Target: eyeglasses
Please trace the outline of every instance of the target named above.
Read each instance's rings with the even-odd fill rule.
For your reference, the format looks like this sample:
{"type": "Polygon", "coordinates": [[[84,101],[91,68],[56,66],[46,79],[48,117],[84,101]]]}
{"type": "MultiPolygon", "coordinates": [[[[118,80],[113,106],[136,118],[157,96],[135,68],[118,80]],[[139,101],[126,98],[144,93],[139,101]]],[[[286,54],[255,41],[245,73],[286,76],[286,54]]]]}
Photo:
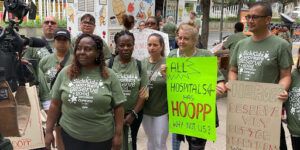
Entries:
{"type": "Polygon", "coordinates": [[[252,20],[250,19],[254,20],[258,20],[257,19],[266,17],[268,16],[264,16],[252,15],[249,15],[245,16],[246,20],[252,20]]]}
{"type": "Polygon", "coordinates": [[[58,24],[54,21],[44,21],[44,24],[49,25],[49,24],[51,25],[55,25],[58,24]]]}

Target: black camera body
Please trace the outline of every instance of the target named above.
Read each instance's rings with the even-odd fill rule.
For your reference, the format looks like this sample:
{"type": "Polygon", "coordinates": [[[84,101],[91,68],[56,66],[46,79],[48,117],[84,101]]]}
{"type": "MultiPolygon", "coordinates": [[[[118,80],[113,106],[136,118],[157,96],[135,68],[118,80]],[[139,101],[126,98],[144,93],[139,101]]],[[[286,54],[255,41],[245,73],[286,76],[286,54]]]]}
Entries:
{"type": "MultiPolygon", "coordinates": [[[[27,76],[31,76],[26,68],[21,62],[23,49],[28,45],[30,45],[30,39],[22,35],[18,34],[19,26],[22,22],[23,17],[27,15],[30,10],[31,6],[36,7],[32,1],[29,6],[22,0],[5,0],[4,3],[5,10],[4,12],[3,19],[8,26],[4,28],[0,29],[0,70],[4,70],[4,73],[0,73],[0,81],[6,80],[9,84],[12,91],[16,91],[18,85],[22,85],[28,82],[29,77],[31,79],[33,78],[27,76]],[[15,17],[14,19],[8,18],[8,22],[5,21],[6,13],[11,13],[15,17]]],[[[34,17],[35,19],[35,14],[34,17]]]]}

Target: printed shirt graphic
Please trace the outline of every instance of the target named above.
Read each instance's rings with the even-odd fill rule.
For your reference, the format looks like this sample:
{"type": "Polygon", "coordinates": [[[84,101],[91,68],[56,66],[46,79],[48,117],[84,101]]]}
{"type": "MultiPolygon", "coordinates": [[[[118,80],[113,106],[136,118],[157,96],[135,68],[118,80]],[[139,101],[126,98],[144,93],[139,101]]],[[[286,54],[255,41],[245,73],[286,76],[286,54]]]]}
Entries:
{"type": "Polygon", "coordinates": [[[251,37],[246,38],[240,41],[236,46],[230,61],[230,65],[237,67],[238,71],[238,80],[247,81],[251,81],[267,83],[278,83],[281,69],[285,69],[291,66],[293,63],[292,57],[289,45],[289,43],[282,39],[272,35],[261,41],[256,41],[258,42],[253,41],[251,37]]]}
{"type": "Polygon", "coordinates": [[[52,98],[55,100],[62,100],[62,116],[60,120],[60,124],[66,132],[70,135],[75,138],[83,141],[94,142],[99,142],[108,140],[112,138],[114,134],[114,125],[113,108],[125,101],[125,97],[122,91],[120,83],[115,74],[111,69],[108,69],[109,73],[109,79],[103,79],[100,75],[99,67],[92,70],[81,70],[82,74],[80,74],[77,78],[70,80],[67,74],[67,69],[70,67],[65,67],[58,76],[52,90],[52,98]]]}
{"type": "Polygon", "coordinates": [[[165,114],[168,112],[167,97],[167,93],[166,80],[164,79],[163,78],[160,72],[160,66],[161,64],[165,64],[165,58],[162,58],[161,63],[160,62],[154,63],[150,63],[148,58],[147,58],[142,61],[142,62],[147,69],[147,77],[151,76],[151,83],[150,81],[148,82],[152,85],[148,86],[149,88],[149,98],[145,102],[143,109],[144,114],[152,116],[160,116],[165,114]],[[152,71],[156,68],[157,68],[154,72],[152,71]]]}
{"type": "Polygon", "coordinates": [[[41,58],[42,58],[49,55],[50,53],[47,48],[43,47],[45,48],[42,48],[37,51],[37,55],[41,58]]]}
{"type": "MultiPolygon", "coordinates": [[[[50,90],[50,85],[55,76],[57,72],[57,67],[59,63],[55,53],[53,53],[47,56],[42,59],[41,60],[39,64],[39,70],[38,77],[40,86],[39,95],[42,101],[49,100],[51,99],[50,90]]],[[[65,65],[66,66],[70,64],[72,60],[72,55],[70,55],[65,65]]]]}
{"type": "Polygon", "coordinates": [[[141,75],[139,75],[138,67],[136,61],[133,57],[130,62],[126,64],[121,64],[119,60],[119,56],[115,56],[112,68],[116,74],[120,82],[124,93],[127,98],[127,100],[124,104],[124,108],[125,112],[129,111],[133,109],[137,101],[139,90],[142,87],[146,86],[146,85],[148,81],[146,71],[146,69],[142,64],[141,69],[141,75]]]}
{"type": "Polygon", "coordinates": [[[251,76],[254,76],[258,68],[258,67],[262,66],[263,62],[267,63],[271,61],[270,56],[270,51],[256,51],[246,50],[244,51],[238,55],[239,60],[238,64],[238,70],[240,74],[244,74],[245,78],[245,80],[250,80],[251,76]]]}
{"type": "MultiPolygon", "coordinates": [[[[40,60],[45,57],[49,55],[50,55],[50,54],[47,48],[45,47],[40,48],[36,48],[28,47],[30,48],[26,49],[24,56],[24,58],[29,59],[35,59],[37,62],[38,64],[40,60]]],[[[53,46],[54,40],[52,41],[48,41],[49,44],[52,49],[53,53],[55,50],[53,48],[53,46]]]]}
{"type": "Polygon", "coordinates": [[[286,102],[287,120],[288,129],[292,135],[300,136],[300,96],[300,74],[298,70],[296,68],[292,73],[292,82],[289,93],[289,98],[287,102],[286,102]]]}
{"type": "Polygon", "coordinates": [[[70,92],[68,102],[71,104],[79,105],[82,109],[86,109],[90,107],[89,105],[93,104],[93,95],[97,94],[97,93],[101,87],[101,91],[102,90],[104,89],[103,82],[102,80],[93,80],[88,77],[84,78],[86,79],[75,79],[69,82],[68,87],[70,88],[70,92]]]}
{"type": "MultiPolygon", "coordinates": [[[[50,85],[51,82],[54,78],[57,72],[57,68],[60,62],[59,61],[57,58],[56,54],[54,53],[51,54],[45,57],[40,61],[39,66],[39,67],[44,74],[48,85],[50,85]]],[[[70,56],[67,61],[65,65],[66,66],[71,63],[72,58],[71,55],[70,56]]]]}

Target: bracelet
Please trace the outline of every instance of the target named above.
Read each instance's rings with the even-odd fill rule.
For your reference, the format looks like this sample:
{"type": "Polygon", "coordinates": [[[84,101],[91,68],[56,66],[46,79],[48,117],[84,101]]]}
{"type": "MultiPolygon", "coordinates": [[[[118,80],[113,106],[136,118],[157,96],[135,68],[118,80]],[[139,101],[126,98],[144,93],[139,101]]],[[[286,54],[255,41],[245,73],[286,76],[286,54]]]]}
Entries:
{"type": "Polygon", "coordinates": [[[138,118],[138,114],[133,110],[131,110],[132,113],[137,120],[138,118]]]}

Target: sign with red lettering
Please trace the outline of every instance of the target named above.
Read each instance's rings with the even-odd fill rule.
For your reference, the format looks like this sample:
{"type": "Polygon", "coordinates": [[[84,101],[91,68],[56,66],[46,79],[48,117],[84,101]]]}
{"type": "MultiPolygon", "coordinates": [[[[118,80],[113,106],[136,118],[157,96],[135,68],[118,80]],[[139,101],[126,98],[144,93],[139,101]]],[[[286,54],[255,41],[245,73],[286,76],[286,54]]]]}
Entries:
{"type": "Polygon", "coordinates": [[[276,84],[264,83],[251,82],[239,81],[230,81],[229,85],[230,89],[228,94],[227,111],[227,136],[226,134],[227,142],[227,150],[248,150],[259,149],[263,150],[266,149],[279,150],[280,134],[281,113],[282,107],[282,101],[278,100],[277,96],[284,90],[280,85],[276,84]]]}
{"type": "Polygon", "coordinates": [[[190,58],[167,58],[167,93],[168,101],[169,123],[169,132],[180,134],[216,141],[216,94],[217,72],[217,57],[192,57],[190,58]]]}
{"type": "Polygon", "coordinates": [[[28,96],[31,104],[31,111],[30,115],[29,122],[25,131],[25,133],[23,136],[19,137],[9,137],[10,141],[11,140],[14,150],[18,150],[33,149],[44,147],[44,137],[42,127],[42,123],[40,113],[40,107],[39,105],[37,92],[35,86],[31,86],[33,87],[25,87],[27,88],[26,91],[28,92],[28,96]]]}

